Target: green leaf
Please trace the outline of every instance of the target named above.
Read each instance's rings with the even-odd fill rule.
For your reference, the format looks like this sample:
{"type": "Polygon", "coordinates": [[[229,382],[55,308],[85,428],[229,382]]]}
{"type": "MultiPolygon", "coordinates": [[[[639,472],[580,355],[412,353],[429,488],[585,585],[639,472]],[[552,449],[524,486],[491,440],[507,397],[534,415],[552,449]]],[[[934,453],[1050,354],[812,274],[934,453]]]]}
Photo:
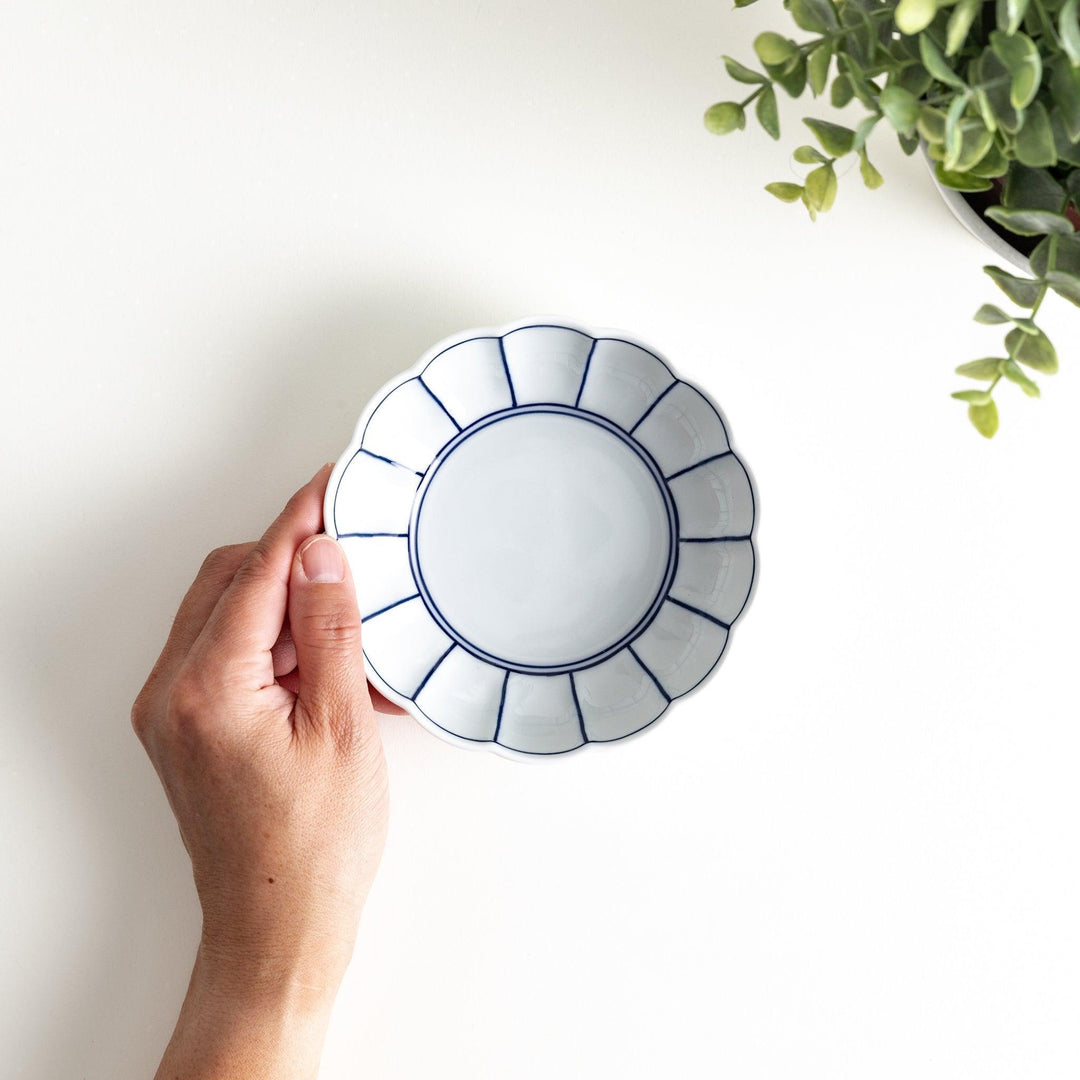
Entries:
{"type": "Polygon", "coordinates": [[[853,146],[857,149],[864,147],[873,129],[881,118],[880,114],[866,117],[860,122],[855,131],[853,146]]]}
{"type": "Polygon", "coordinates": [[[970,174],[951,173],[943,169],[942,164],[939,162],[935,164],[934,173],[937,180],[944,186],[953,190],[971,193],[989,190],[993,186],[990,180],[976,177],[970,174]]]}
{"type": "Polygon", "coordinates": [[[846,74],[839,74],[833,80],[831,85],[830,98],[831,105],[836,108],[842,108],[850,102],[854,95],[851,82],[846,74]]]}
{"type": "Polygon", "coordinates": [[[972,175],[983,178],[998,178],[1005,175],[1009,167],[1009,161],[995,143],[991,145],[990,149],[980,162],[973,166],[969,170],[972,175]]]}
{"type": "Polygon", "coordinates": [[[918,34],[932,23],[937,11],[937,6],[935,0],[900,0],[894,14],[895,24],[901,33],[909,35],[918,34]]]}
{"type": "Polygon", "coordinates": [[[966,85],[962,79],[956,74],[948,64],[938,46],[928,34],[920,34],[919,39],[919,48],[922,64],[933,78],[945,84],[958,89],[964,89],[966,85]]]}
{"type": "Polygon", "coordinates": [[[992,438],[997,431],[999,426],[998,410],[995,401],[991,400],[982,405],[969,404],[968,411],[969,420],[980,434],[987,438],[992,438]]]}
{"type": "Polygon", "coordinates": [[[874,64],[880,43],[888,32],[887,28],[880,25],[876,28],[870,21],[867,14],[869,7],[864,0],[846,0],[839,9],[840,21],[846,32],[843,42],[844,52],[864,68],[874,64]]]}
{"type": "Polygon", "coordinates": [[[1007,361],[1003,358],[990,357],[980,359],[959,365],[955,370],[956,373],[974,379],[988,381],[997,378],[1001,370],[1001,365],[1007,361]]]}
{"type": "Polygon", "coordinates": [[[946,171],[963,171],[956,169],[956,163],[960,154],[962,142],[962,134],[960,126],[960,121],[963,116],[969,100],[969,95],[965,93],[956,96],[949,107],[946,117],[944,142],[945,150],[945,156],[944,160],[946,171]]]}
{"type": "Polygon", "coordinates": [[[755,110],[758,121],[764,129],[774,140],[779,140],[780,131],[777,104],[775,90],[770,86],[766,86],[756,101],[755,110]]]}
{"type": "Polygon", "coordinates": [[[874,189],[878,188],[883,184],[884,180],[881,174],[873,165],[868,158],[865,148],[860,148],[858,152],[860,159],[860,174],[867,189],[874,189]]]}
{"type": "Polygon", "coordinates": [[[824,150],[833,157],[840,157],[850,152],[854,146],[855,132],[848,128],[825,121],[809,118],[805,118],[803,122],[813,133],[824,150]]]}
{"type": "Polygon", "coordinates": [[[705,127],[711,132],[720,135],[726,134],[738,129],[744,129],[746,122],[745,112],[741,105],[733,102],[723,102],[712,105],[705,113],[704,118],[705,127]]]}
{"type": "Polygon", "coordinates": [[[1066,56],[1060,56],[1052,63],[1049,84],[1052,99],[1057,108],[1070,139],[1074,142],[1080,141],[1080,72],[1073,68],[1066,56]]]}
{"type": "Polygon", "coordinates": [[[810,172],[807,176],[805,182],[805,197],[809,205],[815,210],[821,212],[828,211],[833,205],[837,191],[837,181],[835,171],[831,165],[822,165],[810,172]]]}
{"type": "Polygon", "coordinates": [[[1013,329],[1006,335],[1005,344],[1010,358],[1038,371],[1048,374],[1054,374],[1058,369],[1058,360],[1055,349],[1047,337],[1041,331],[1034,335],[1025,333],[1019,329],[1013,329]]]}
{"type": "Polygon", "coordinates": [[[977,405],[984,405],[992,400],[990,392],[985,390],[976,390],[972,389],[953,392],[951,396],[955,399],[977,405]]]}
{"type": "Polygon", "coordinates": [[[1007,207],[1016,207],[1026,209],[1044,210],[1056,213],[1063,213],[1066,205],[1067,197],[1065,190],[1046,170],[1033,168],[1014,162],[1010,167],[1002,195],[1002,204],[1007,207]]]}
{"type": "Polygon", "coordinates": [[[1030,0],[1004,0],[1006,12],[1006,32],[1010,35],[1015,34],[1022,22],[1030,0]]]}
{"type": "Polygon", "coordinates": [[[798,55],[798,48],[795,42],[777,33],[771,32],[765,32],[758,35],[755,39],[753,45],[756,54],[763,64],[776,66],[785,64],[794,56],[798,55]]]}
{"type": "Polygon", "coordinates": [[[901,149],[907,156],[911,156],[919,149],[920,143],[919,137],[914,131],[909,134],[898,133],[897,140],[901,149]]]}
{"type": "Polygon", "coordinates": [[[1010,36],[999,30],[994,30],[989,35],[992,48],[1011,75],[1010,100],[1014,109],[1024,109],[1033,101],[1038,90],[1042,75],[1042,62],[1039,50],[1034,41],[1023,33],[1016,33],[1010,36]]]}
{"type": "Polygon", "coordinates": [[[793,19],[800,28],[817,33],[837,28],[839,24],[836,12],[831,0],[790,0],[789,9],[793,19]]]}
{"type": "Polygon", "coordinates": [[[1073,233],[1054,236],[1048,236],[1039,242],[1029,257],[1031,271],[1035,276],[1044,278],[1052,272],[1062,273],[1080,277],[1080,234],[1073,233]]]}
{"type": "Polygon", "coordinates": [[[989,207],[984,214],[1014,233],[1025,236],[1034,236],[1053,233],[1068,234],[1074,231],[1071,223],[1065,216],[1047,211],[1015,208],[989,207]]]}
{"type": "Polygon", "coordinates": [[[918,119],[919,107],[917,99],[908,91],[898,86],[889,85],[880,93],[879,102],[881,110],[894,128],[901,134],[912,134],[918,119]]]}
{"type": "Polygon", "coordinates": [[[789,203],[797,201],[802,197],[803,189],[801,185],[788,182],[773,182],[765,186],[765,190],[782,201],[789,203]]]}
{"type": "Polygon", "coordinates": [[[815,33],[820,33],[828,29],[825,23],[805,0],[789,0],[788,7],[794,21],[801,29],[815,33]]]}
{"type": "Polygon", "coordinates": [[[813,146],[807,145],[797,147],[793,153],[793,157],[795,161],[801,164],[813,164],[826,163],[830,160],[813,146]]]}
{"type": "Polygon", "coordinates": [[[726,69],[730,77],[741,83],[752,85],[763,85],[768,83],[768,77],[752,70],[731,57],[724,55],[723,59],[726,69]]]}
{"type": "Polygon", "coordinates": [[[807,78],[812,92],[815,97],[819,96],[824,90],[827,83],[829,70],[832,58],[832,48],[830,44],[825,44],[812,51],[809,56],[807,63],[807,78]]]}
{"type": "Polygon", "coordinates": [[[1025,112],[1023,124],[1016,136],[1015,152],[1018,160],[1023,164],[1034,167],[1052,166],[1057,163],[1055,144],[1048,113],[1041,101],[1035,101],[1025,112]]]}
{"type": "Polygon", "coordinates": [[[934,83],[934,79],[921,63],[910,63],[898,72],[893,73],[891,80],[894,85],[898,85],[907,90],[917,98],[923,97],[934,83]]]}
{"type": "Polygon", "coordinates": [[[1019,386],[1028,397],[1040,397],[1039,387],[1029,378],[1014,361],[1006,359],[1003,364],[1002,372],[1006,378],[1019,386]]]}
{"type": "Polygon", "coordinates": [[[974,321],[986,325],[994,325],[1007,323],[1011,321],[1010,317],[999,308],[994,305],[988,304],[984,304],[979,308],[974,317],[974,321]]]}
{"type": "Polygon", "coordinates": [[[796,53],[788,63],[776,65],[766,65],[766,70],[772,78],[787,94],[793,98],[799,97],[806,85],[807,71],[806,58],[800,53],[796,53]]]}
{"type": "Polygon", "coordinates": [[[947,157],[944,163],[946,170],[965,173],[980,162],[993,144],[993,135],[986,128],[981,119],[971,118],[962,121],[959,127],[959,143],[955,159],[947,157]]]}
{"type": "Polygon", "coordinates": [[[996,266],[988,265],[983,267],[983,271],[996,283],[1011,301],[1025,308],[1032,308],[1037,301],[1042,290],[1039,280],[1018,277],[996,266]]]}
{"type": "Polygon", "coordinates": [[[1060,109],[1054,108],[1051,112],[1051,126],[1056,151],[1059,163],[1065,163],[1076,166],[1080,166],[1080,142],[1072,142],[1063,121],[1060,109]]]}
{"type": "Polygon", "coordinates": [[[976,15],[982,6],[984,0],[960,0],[951,13],[947,24],[946,35],[946,56],[950,57],[956,54],[962,47],[976,15]]]}
{"type": "Polygon", "coordinates": [[[945,133],[946,114],[940,109],[927,105],[923,105],[920,110],[917,125],[918,133],[930,143],[940,143],[944,141],[945,133]]]}
{"type": "Polygon", "coordinates": [[[1080,276],[1064,271],[1051,270],[1046,273],[1045,278],[1046,282],[1055,293],[1076,305],[1080,307],[1080,276]]]}
{"type": "Polygon", "coordinates": [[[1063,48],[1073,66],[1080,66],[1080,18],[1078,18],[1078,4],[1080,0],[1067,0],[1061,10],[1059,17],[1059,32],[1063,48]]]}
{"type": "Polygon", "coordinates": [[[737,9],[749,6],[758,1],[756,0],[734,0],[735,6],[737,9]]]}
{"type": "MultiPolygon", "coordinates": [[[[999,127],[1011,133],[1018,131],[1023,121],[1023,114],[1014,108],[1011,101],[1011,86],[1013,77],[1001,59],[988,45],[978,58],[978,65],[981,69],[981,91],[999,127]]],[[[977,101],[980,95],[976,94],[977,101]]]]}
{"type": "Polygon", "coordinates": [[[878,112],[877,88],[866,76],[862,69],[851,55],[847,53],[840,53],[837,59],[838,67],[842,69],[850,81],[853,94],[866,109],[873,112],[878,112]]]}
{"type": "Polygon", "coordinates": [[[996,133],[998,126],[998,121],[992,107],[991,102],[983,87],[979,86],[972,89],[972,93],[974,102],[985,125],[992,133],[996,133]]]}

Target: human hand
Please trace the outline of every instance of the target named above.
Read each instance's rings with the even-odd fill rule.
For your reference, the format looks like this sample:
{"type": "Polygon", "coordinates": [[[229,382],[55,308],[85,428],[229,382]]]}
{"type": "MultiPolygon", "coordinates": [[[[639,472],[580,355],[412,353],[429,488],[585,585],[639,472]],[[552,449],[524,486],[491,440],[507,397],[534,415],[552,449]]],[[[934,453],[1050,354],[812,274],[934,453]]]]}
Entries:
{"type": "Polygon", "coordinates": [[[208,557],[179,609],[168,640],[132,711],[132,723],[160,777],[189,853],[203,914],[202,935],[187,1000],[158,1076],[210,1077],[315,1075],[330,1005],[353,948],[358,919],[383,850],[388,812],[386,768],[362,659],[359,616],[349,567],[337,542],[320,534],[328,465],[295,495],[259,542],[218,549],[208,557]]]}

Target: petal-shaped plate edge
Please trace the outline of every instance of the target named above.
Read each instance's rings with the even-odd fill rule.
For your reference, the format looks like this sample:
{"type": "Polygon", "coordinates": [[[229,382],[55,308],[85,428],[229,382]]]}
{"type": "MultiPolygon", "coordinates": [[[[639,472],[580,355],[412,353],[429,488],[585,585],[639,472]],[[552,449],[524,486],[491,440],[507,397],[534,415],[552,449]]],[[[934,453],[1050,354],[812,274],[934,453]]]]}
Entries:
{"type": "Polygon", "coordinates": [[[389,701],[401,707],[428,731],[442,740],[466,749],[486,751],[511,760],[542,761],[555,760],[596,747],[609,748],[638,738],[650,731],[670,714],[670,704],[697,693],[711,679],[728,653],[735,622],[745,614],[756,594],[759,575],[760,554],[757,543],[759,509],[756,481],[752,470],[735,449],[727,419],[710,395],[695,383],[682,379],[662,355],[648,344],[621,330],[606,328],[590,328],[571,320],[550,316],[538,316],[518,320],[500,327],[470,329],[449,336],[425,351],[417,362],[389,380],[372,395],[357,422],[350,442],[335,464],[328,481],[324,501],[324,522],[332,525],[334,500],[344,471],[361,444],[368,420],[388,394],[402,384],[421,375],[434,359],[450,348],[477,337],[502,337],[513,331],[533,326],[549,326],[571,329],[598,339],[613,339],[637,346],[661,359],[675,380],[685,382],[700,393],[717,412],[732,447],[749,480],[752,503],[752,523],[749,537],[753,546],[754,567],[750,588],[737,619],[732,621],[724,649],[706,673],[690,690],[674,698],[654,721],[637,731],[613,740],[591,741],[556,754],[537,754],[517,751],[496,742],[467,740],[434,724],[412,700],[403,696],[384,682],[364,656],[368,680],[389,701]]]}

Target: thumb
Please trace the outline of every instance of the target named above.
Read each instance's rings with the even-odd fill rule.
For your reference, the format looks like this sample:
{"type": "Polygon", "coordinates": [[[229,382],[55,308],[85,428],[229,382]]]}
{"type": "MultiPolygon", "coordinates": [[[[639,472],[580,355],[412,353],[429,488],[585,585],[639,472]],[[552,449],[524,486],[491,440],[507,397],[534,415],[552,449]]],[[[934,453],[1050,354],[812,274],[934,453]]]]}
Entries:
{"type": "Polygon", "coordinates": [[[360,636],[360,618],[353,581],[343,550],[333,538],[321,533],[302,542],[292,563],[289,591],[289,621],[296,652],[299,687],[296,706],[297,717],[313,728],[328,730],[339,743],[351,741],[354,726],[371,713],[360,636]]]}

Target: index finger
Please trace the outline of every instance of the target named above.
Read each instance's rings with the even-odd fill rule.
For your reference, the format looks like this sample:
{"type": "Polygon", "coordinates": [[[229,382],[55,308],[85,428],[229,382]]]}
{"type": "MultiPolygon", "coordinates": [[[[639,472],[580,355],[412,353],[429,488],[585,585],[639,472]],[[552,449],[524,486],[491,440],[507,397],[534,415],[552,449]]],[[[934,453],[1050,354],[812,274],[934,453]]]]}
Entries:
{"type": "Polygon", "coordinates": [[[170,684],[173,676],[200,635],[219,599],[227,588],[237,570],[254,546],[252,542],[216,548],[205,559],[193,583],[184,597],[175,617],[167,640],[144,686],[144,695],[159,696],[170,684]]]}
{"type": "Polygon", "coordinates": [[[292,561],[299,546],[304,540],[322,530],[322,502],[332,463],[322,467],[309,482],[296,492],[241,565],[210,616],[193,652],[199,651],[201,662],[213,668],[240,664],[249,671],[254,690],[275,682],[271,651],[281,631],[287,610],[288,588],[292,561]]]}

